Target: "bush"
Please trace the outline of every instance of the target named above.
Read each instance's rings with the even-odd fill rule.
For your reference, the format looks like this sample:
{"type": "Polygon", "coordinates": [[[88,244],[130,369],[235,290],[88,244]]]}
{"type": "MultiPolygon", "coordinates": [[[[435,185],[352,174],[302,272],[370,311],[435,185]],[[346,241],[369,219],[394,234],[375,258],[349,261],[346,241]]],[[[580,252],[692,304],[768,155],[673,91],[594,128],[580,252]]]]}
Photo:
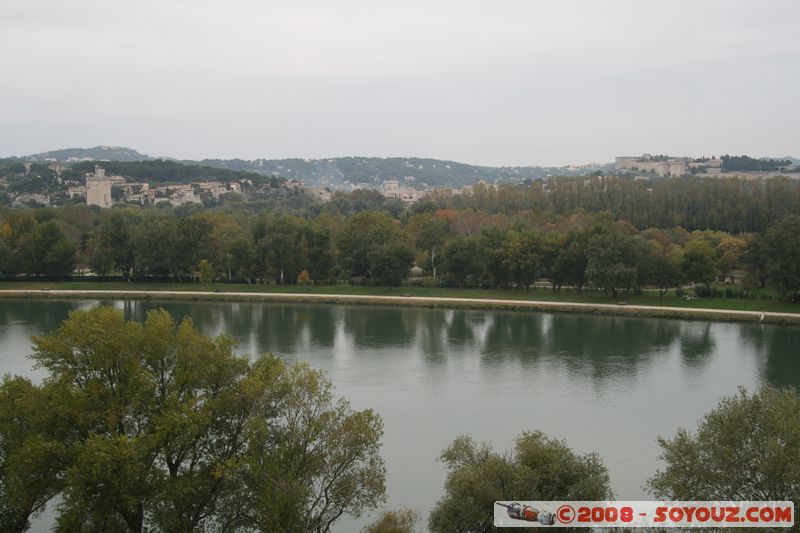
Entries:
{"type": "Polygon", "coordinates": [[[439,280],[436,279],[431,276],[428,276],[422,279],[422,286],[430,288],[439,286],[439,280]]]}
{"type": "Polygon", "coordinates": [[[416,511],[409,509],[404,509],[397,511],[388,511],[383,514],[374,522],[362,529],[362,533],[414,533],[416,524],[419,520],[419,515],[416,511]]]}
{"type": "Polygon", "coordinates": [[[729,287],[726,287],[724,291],[724,298],[743,299],[750,299],[754,298],[754,294],[749,291],[742,289],[737,289],[729,287]]]}
{"type": "Polygon", "coordinates": [[[795,388],[782,389],[766,386],[752,395],[741,389],[736,396],[723,398],[718,405],[701,420],[695,434],[680,428],[673,439],[658,438],[658,442],[662,450],[661,459],[666,465],[648,481],[648,488],[655,498],[673,500],[693,499],[702,500],[792,500],[796,507],[800,502],[800,396],[795,388]]]}
{"type": "Polygon", "coordinates": [[[516,439],[513,455],[497,453],[486,445],[478,445],[470,437],[460,436],[443,452],[440,459],[446,464],[448,472],[445,484],[445,494],[431,512],[428,527],[432,533],[450,533],[472,531],[494,531],[492,510],[494,501],[524,498],[532,500],[603,500],[612,496],[607,469],[596,454],[580,455],[575,453],[562,441],[552,439],[537,431],[523,434],[516,439]]]}
{"type": "Polygon", "coordinates": [[[694,287],[694,292],[696,296],[705,298],[706,297],[716,298],[719,294],[719,291],[714,287],[708,287],[704,285],[694,287]]]}

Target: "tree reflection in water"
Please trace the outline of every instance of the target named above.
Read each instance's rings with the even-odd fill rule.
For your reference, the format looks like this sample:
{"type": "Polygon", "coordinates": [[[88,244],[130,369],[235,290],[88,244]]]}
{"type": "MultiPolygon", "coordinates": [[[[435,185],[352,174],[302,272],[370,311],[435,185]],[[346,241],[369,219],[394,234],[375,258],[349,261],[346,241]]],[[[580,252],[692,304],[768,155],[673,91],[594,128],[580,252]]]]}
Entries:
{"type": "Polygon", "coordinates": [[[531,368],[545,360],[571,374],[579,374],[601,381],[619,374],[634,374],[668,350],[677,347],[683,366],[692,371],[701,370],[718,350],[717,335],[735,335],[756,353],[762,379],[777,385],[800,385],[800,328],[754,324],[725,324],[697,321],[587,315],[385,307],[255,303],[249,302],[141,301],[55,300],[20,299],[0,301],[0,334],[15,324],[25,324],[29,335],[55,330],[71,310],[101,305],[113,305],[124,310],[127,317],[142,321],[150,309],[165,307],[178,319],[189,316],[204,333],[215,334],[224,332],[238,338],[245,350],[302,358],[308,350],[332,350],[339,335],[345,335],[349,344],[360,350],[378,353],[383,350],[415,347],[427,364],[441,365],[451,358],[474,352],[480,353],[481,364],[492,366],[512,362],[531,368]]]}

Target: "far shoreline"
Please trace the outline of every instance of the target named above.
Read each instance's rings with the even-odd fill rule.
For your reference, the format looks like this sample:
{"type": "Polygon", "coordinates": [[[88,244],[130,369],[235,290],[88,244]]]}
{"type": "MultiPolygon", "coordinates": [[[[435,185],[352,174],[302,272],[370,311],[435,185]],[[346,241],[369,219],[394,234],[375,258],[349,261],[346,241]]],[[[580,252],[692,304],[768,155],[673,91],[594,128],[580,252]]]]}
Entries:
{"type": "Polygon", "coordinates": [[[677,307],[665,305],[647,305],[619,303],[594,303],[524,299],[478,298],[438,296],[416,296],[402,293],[400,288],[397,295],[376,295],[287,292],[265,292],[164,290],[78,289],[0,289],[0,299],[86,299],[168,300],[297,303],[362,305],[438,308],[581,313],[603,315],[703,320],[732,322],[758,322],[766,324],[800,325],[800,313],[749,310],[721,309],[702,307],[677,307]]]}

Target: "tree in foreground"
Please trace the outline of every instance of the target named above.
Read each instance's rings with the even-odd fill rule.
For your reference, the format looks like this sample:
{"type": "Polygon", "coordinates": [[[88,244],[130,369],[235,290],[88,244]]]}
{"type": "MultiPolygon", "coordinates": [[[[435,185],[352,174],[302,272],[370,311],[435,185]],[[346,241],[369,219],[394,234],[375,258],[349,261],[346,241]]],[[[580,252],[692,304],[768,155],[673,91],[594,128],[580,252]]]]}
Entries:
{"type": "Polygon", "coordinates": [[[234,340],[225,336],[210,338],[200,333],[187,318],[178,326],[164,309],[150,312],[144,324],[125,320],[121,311],[102,306],[88,311],[76,311],[52,334],[34,338],[34,361],[50,373],[41,386],[22,378],[5,378],[0,390],[0,531],[23,531],[54,495],[62,497],[56,513],[59,531],[326,531],[343,513],[355,516],[383,502],[385,470],[379,451],[383,423],[371,410],[353,411],[344,400],[334,400],[332,385],[321,373],[301,364],[289,366],[268,355],[251,361],[234,353],[234,340]]]}
{"type": "Polygon", "coordinates": [[[404,509],[397,511],[386,511],[374,522],[365,527],[361,533],[413,533],[416,531],[415,526],[419,519],[419,515],[416,511],[409,509],[404,509]]]}
{"type": "Polygon", "coordinates": [[[701,420],[696,434],[691,434],[682,428],[672,440],[659,438],[665,469],[657,472],[648,482],[648,488],[656,497],[671,500],[793,500],[796,507],[800,504],[800,396],[796,389],[780,389],[766,385],[751,396],[742,388],[736,396],[723,398],[717,407],[701,420]]]}
{"type": "Polygon", "coordinates": [[[442,454],[441,458],[449,470],[445,484],[445,495],[432,511],[429,520],[429,529],[435,533],[493,532],[493,503],[498,500],[603,500],[612,497],[607,469],[596,454],[577,455],[563,442],[549,438],[540,432],[524,433],[516,439],[512,456],[499,455],[486,445],[477,445],[469,436],[458,437],[442,454]]]}

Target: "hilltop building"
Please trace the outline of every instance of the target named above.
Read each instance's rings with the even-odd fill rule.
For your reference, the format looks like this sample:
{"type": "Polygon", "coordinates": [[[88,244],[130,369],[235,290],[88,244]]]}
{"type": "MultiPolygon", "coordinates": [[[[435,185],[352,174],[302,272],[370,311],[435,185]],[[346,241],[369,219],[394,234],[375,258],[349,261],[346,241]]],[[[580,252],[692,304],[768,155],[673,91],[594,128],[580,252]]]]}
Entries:
{"type": "Polygon", "coordinates": [[[105,169],[96,164],[94,173],[89,173],[85,175],[85,188],[86,202],[88,206],[95,205],[104,208],[110,208],[112,204],[111,190],[113,181],[112,178],[105,175],[105,169]]]}
{"type": "Polygon", "coordinates": [[[681,176],[688,173],[689,165],[691,158],[685,157],[679,157],[653,156],[649,154],[644,154],[639,157],[634,157],[624,156],[615,158],[615,168],[617,171],[624,170],[635,170],[647,172],[652,172],[659,176],[681,176]]]}
{"type": "Polygon", "coordinates": [[[722,172],[722,160],[718,158],[705,158],[695,160],[689,157],[652,156],[651,154],[644,154],[640,157],[630,156],[615,157],[615,167],[616,171],[629,170],[648,172],[652,172],[659,176],[682,176],[701,169],[704,174],[718,174],[722,172]]]}
{"type": "Polygon", "coordinates": [[[396,198],[401,200],[406,205],[412,205],[418,201],[420,196],[419,191],[411,187],[401,184],[399,180],[393,179],[384,181],[381,193],[385,198],[396,198]]]}

